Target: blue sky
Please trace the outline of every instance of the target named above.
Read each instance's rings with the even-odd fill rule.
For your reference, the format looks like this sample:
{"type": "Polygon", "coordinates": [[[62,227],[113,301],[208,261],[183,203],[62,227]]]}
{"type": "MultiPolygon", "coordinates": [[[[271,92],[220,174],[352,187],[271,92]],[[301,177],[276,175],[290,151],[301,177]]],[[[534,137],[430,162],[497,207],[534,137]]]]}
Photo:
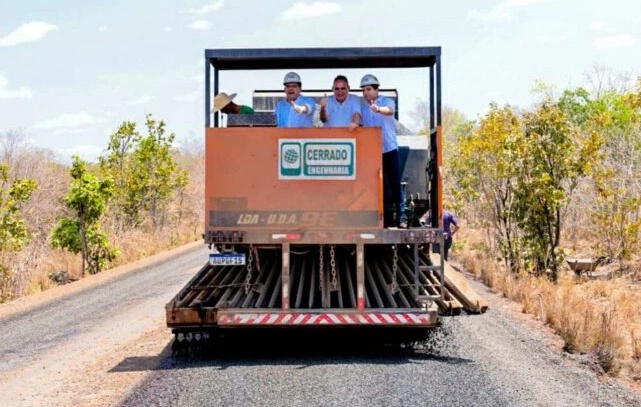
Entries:
{"type": "MultiPolygon", "coordinates": [[[[109,136],[123,120],[143,123],[146,112],[166,121],[169,130],[176,133],[178,141],[202,137],[204,122],[204,48],[263,48],[367,46],[441,46],[443,55],[443,98],[445,105],[462,110],[470,119],[484,115],[490,102],[527,107],[536,99],[531,91],[536,80],[563,88],[586,84],[586,76],[598,65],[634,77],[641,76],[641,2],[637,0],[409,0],[346,0],[342,1],[254,0],[116,0],[92,1],[70,0],[0,0],[0,134],[10,130],[22,131],[36,145],[54,150],[64,162],[75,152],[90,161],[103,152],[109,136]]],[[[384,86],[399,89],[401,121],[410,127],[414,126],[412,111],[418,98],[426,98],[424,76],[413,70],[406,71],[373,69],[384,86]]],[[[281,71],[228,72],[222,75],[221,90],[238,93],[239,102],[250,103],[253,89],[281,89],[281,71]]],[[[302,71],[303,88],[329,88],[336,71],[302,71]]],[[[356,89],[363,69],[345,72],[356,89]]]]}

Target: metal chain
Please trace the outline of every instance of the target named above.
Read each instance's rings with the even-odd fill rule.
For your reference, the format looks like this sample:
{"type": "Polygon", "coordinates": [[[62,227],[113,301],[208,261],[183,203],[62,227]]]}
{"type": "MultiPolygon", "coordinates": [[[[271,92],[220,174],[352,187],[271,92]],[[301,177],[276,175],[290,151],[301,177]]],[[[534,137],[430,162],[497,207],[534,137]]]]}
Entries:
{"type": "Polygon", "coordinates": [[[393,254],[392,275],[392,280],[391,289],[393,295],[398,289],[397,277],[398,265],[398,258],[397,245],[393,245],[393,254]]]}
{"type": "MultiPolygon", "coordinates": [[[[260,260],[256,246],[255,248],[254,246],[252,251],[255,259],[255,268],[260,274],[261,269],[260,260]]],[[[250,246],[250,251],[251,249],[251,244],[250,246]]]]}
{"type": "Polygon", "coordinates": [[[331,270],[332,280],[331,282],[334,289],[338,288],[337,287],[337,283],[336,266],[335,258],[334,245],[330,245],[330,260],[331,270]]]}
{"type": "Polygon", "coordinates": [[[323,290],[323,266],[324,268],[323,259],[323,245],[320,245],[319,254],[319,286],[322,293],[323,290]]]}
{"type": "Polygon", "coordinates": [[[251,244],[249,248],[248,258],[248,262],[246,267],[247,271],[247,273],[245,281],[245,293],[248,294],[251,287],[250,281],[251,281],[252,268],[253,256],[253,247],[251,244]]]}

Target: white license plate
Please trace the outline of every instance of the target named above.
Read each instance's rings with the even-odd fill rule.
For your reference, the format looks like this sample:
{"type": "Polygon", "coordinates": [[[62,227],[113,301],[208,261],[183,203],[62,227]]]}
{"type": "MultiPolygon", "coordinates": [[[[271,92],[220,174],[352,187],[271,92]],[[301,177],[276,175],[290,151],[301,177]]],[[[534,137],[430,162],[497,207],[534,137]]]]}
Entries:
{"type": "Polygon", "coordinates": [[[211,253],[209,256],[209,261],[210,265],[246,265],[245,254],[241,253],[211,253]]]}

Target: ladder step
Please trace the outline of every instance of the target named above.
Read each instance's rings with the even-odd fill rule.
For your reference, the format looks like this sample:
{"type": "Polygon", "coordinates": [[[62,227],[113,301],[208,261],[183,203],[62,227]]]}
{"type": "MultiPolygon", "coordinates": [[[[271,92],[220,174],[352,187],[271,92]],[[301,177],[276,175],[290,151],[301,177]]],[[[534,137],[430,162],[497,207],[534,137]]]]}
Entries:
{"type": "Polygon", "coordinates": [[[441,296],[439,295],[420,295],[422,296],[418,296],[415,298],[419,301],[424,300],[429,300],[438,301],[442,300],[441,296]]]}

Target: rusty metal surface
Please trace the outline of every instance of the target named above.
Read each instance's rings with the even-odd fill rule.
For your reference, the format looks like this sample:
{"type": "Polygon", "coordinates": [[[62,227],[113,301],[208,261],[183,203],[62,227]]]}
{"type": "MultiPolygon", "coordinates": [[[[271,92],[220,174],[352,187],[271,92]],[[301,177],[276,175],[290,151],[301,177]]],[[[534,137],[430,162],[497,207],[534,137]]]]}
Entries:
{"type": "MultiPolygon", "coordinates": [[[[283,230],[278,231],[250,230],[243,231],[243,244],[280,244],[286,242],[294,244],[355,244],[359,243],[368,244],[402,244],[425,243],[436,243],[443,234],[439,229],[423,228],[400,229],[396,228],[388,228],[384,229],[365,229],[360,231],[346,230],[319,230],[313,231],[283,230]]],[[[206,243],[214,243],[215,231],[210,231],[205,238],[206,243]]]]}
{"type": "MultiPolygon", "coordinates": [[[[269,310],[276,312],[286,309],[298,312],[315,312],[331,310],[342,310],[346,312],[359,312],[357,285],[356,247],[352,245],[338,245],[332,248],[328,245],[291,245],[289,249],[288,295],[283,296],[283,255],[278,245],[264,248],[258,247],[255,251],[255,261],[251,273],[243,266],[205,266],[167,306],[167,322],[170,327],[188,324],[213,324],[212,319],[229,310],[269,310]],[[288,301],[288,307],[283,307],[283,301],[288,301]]],[[[418,287],[414,282],[415,275],[413,245],[399,245],[396,280],[394,280],[392,245],[366,245],[364,255],[364,274],[363,311],[399,310],[411,310],[415,312],[425,308],[425,296],[434,296],[439,307],[447,309],[447,315],[456,314],[457,304],[439,283],[441,279],[438,270],[430,269],[429,261],[425,255],[420,255],[420,278],[418,287]],[[391,288],[395,282],[397,288],[391,288]]]]}

